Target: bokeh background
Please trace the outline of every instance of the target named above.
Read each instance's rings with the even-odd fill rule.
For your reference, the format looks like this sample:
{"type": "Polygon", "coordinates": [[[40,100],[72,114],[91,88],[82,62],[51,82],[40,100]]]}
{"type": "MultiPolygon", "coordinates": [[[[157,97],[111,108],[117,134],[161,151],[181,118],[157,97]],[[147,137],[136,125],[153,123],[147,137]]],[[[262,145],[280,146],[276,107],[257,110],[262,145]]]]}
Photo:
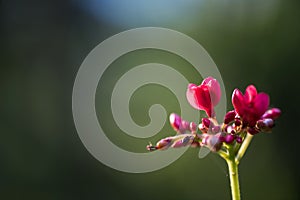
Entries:
{"type": "MultiPolygon", "coordinates": [[[[299,183],[299,104],[300,100],[299,89],[300,1],[282,0],[249,1],[245,0],[212,1],[206,0],[193,1],[167,0],[138,1],[94,0],[41,1],[35,0],[2,0],[1,5],[1,29],[0,130],[0,199],[180,199],[230,199],[229,185],[226,164],[213,153],[201,160],[197,157],[198,149],[190,149],[178,160],[171,165],[161,170],[145,174],[130,174],[114,170],[105,166],[90,155],[79,139],[73,122],[71,102],[73,84],[77,72],[83,60],[94,47],[109,37],[122,31],[138,27],[151,26],[164,27],[179,31],[193,38],[203,46],[214,60],[222,75],[228,98],[235,87],[240,87],[243,91],[248,84],[254,83],[260,91],[265,91],[271,95],[271,105],[281,108],[283,112],[272,134],[261,134],[256,136],[240,166],[240,179],[243,199],[254,199],[295,200],[300,198],[298,187],[299,183]]],[[[131,138],[116,127],[109,109],[111,89],[121,75],[136,65],[149,62],[157,62],[171,66],[186,76],[192,82],[199,83],[203,80],[186,61],[175,55],[157,50],[144,50],[130,53],[118,59],[108,68],[99,84],[96,101],[97,113],[106,120],[101,123],[113,142],[126,149],[137,152],[145,152],[145,147],[150,139],[153,142],[160,138],[174,133],[167,124],[157,136],[146,140],[131,138]]],[[[174,95],[168,89],[155,85],[146,85],[135,92],[130,103],[131,114],[136,123],[142,125],[149,123],[148,110],[153,103],[160,103],[165,107],[168,113],[179,112],[179,104],[174,95]]],[[[228,109],[232,108],[229,100],[228,109]]]]}

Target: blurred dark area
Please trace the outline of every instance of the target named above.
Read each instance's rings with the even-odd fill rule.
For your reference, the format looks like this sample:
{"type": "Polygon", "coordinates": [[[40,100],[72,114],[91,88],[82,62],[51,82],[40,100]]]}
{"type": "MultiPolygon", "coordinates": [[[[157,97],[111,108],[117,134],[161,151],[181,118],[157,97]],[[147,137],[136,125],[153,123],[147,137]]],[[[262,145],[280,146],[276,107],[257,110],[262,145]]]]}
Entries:
{"type": "MultiPolygon", "coordinates": [[[[188,150],[184,156],[164,169],[144,174],[131,174],[117,171],[104,165],[90,155],[80,140],[74,125],[72,113],[72,91],[76,74],[83,60],[96,45],[113,35],[129,29],[148,26],[169,28],[183,33],[193,38],[203,46],[214,60],[220,71],[226,88],[227,97],[231,98],[231,92],[237,87],[244,91],[248,84],[254,84],[259,90],[268,93],[271,98],[271,106],[278,107],[284,112],[278,120],[273,133],[257,135],[240,165],[240,177],[242,196],[247,199],[299,200],[299,144],[300,138],[297,126],[299,118],[300,86],[299,82],[300,32],[300,1],[295,0],[237,1],[177,1],[143,1],[89,0],[45,1],[31,0],[25,1],[15,0],[5,1],[1,2],[1,34],[0,125],[0,199],[169,199],[230,199],[229,185],[225,163],[215,155],[211,154],[206,158],[200,160],[196,149],[188,150]]],[[[164,62],[165,55],[160,56],[157,52],[152,54],[154,60],[164,62]]],[[[168,99],[176,97],[166,93],[162,100],[167,105],[168,99]]],[[[143,105],[143,94],[136,93],[138,103],[143,105]]],[[[138,146],[142,148],[147,145],[148,140],[143,140],[138,146]]],[[[190,80],[196,80],[199,75],[191,76],[190,80]]],[[[174,107],[168,106],[168,112],[173,112],[174,107]]],[[[133,108],[133,114],[139,110],[133,108]]],[[[229,99],[228,108],[232,107],[229,99]]],[[[148,99],[146,103],[154,103],[148,99]]]]}

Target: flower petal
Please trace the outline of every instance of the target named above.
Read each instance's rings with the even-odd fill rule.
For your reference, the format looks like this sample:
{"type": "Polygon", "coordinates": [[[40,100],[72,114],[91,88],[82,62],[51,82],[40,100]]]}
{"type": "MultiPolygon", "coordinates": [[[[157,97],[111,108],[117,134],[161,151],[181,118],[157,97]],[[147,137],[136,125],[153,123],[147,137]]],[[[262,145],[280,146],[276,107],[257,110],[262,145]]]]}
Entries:
{"type": "Polygon", "coordinates": [[[196,109],[201,110],[201,109],[198,104],[195,98],[195,91],[197,87],[197,85],[193,84],[189,84],[188,87],[186,94],[187,99],[191,106],[195,108],[196,109]]]}
{"type": "Polygon", "coordinates": [[[244,97],[241,91],[237,89],[235,89],[232,95],[232,103],[234,107],[236,112],[241,116],[243,116],[244,112],[244,97]]]}
{"type": "Polygon", "coordinates": [[[253,100],[256,96],[257,95],[257,91],[254,85],[250,85],[246,88],[244,97],[245,103],[249,103],[253,101],[253,100]]]}
{"type": "Polygon", "coordinates": [[[195,98],[198,105],[198,106],[204,110],[210,109],[212,108],[210,92],[209,93],[209,88],[205,85],[200,85],[200,87],[199,85],[195,91],[195,98]]]}
{"type": "Polygon", "coordinates": [[[259,117],[260,118],[267,110],[269,106],[269,95],[268,95],[265,93],[259,93],[254,100],[254,107],[256,111],[256,113],[259,117]]]}
{"type": "Polygon", "coordinates": [[[210,81],[214,81],[217,80],[210,76],[206,78],[202,81],[201,85],[205,85],[209,84],[210,81]]]}
{"type": "Polygon", "coordinates": [[[206,85],[209,89],[211,100],[211,101],[213,105],[214,106],[215,106],[219,103],[221,96],[221,90],[219,82],[215,79],[211,77],[206,77],[208,78],[204,79],[201,85],[206,85]]]}

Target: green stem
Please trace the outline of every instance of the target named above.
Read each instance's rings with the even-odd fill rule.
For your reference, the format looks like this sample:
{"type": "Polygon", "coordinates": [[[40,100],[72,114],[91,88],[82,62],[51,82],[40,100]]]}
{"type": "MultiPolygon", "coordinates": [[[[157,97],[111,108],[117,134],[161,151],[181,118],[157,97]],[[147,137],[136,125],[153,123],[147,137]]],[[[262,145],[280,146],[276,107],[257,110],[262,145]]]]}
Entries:
{"type": "Polygon", "coordinates": [[[235,163],[238,165],[241,159],[244,155],[253,137],[253,135],[252,135],[248,133],[247,133],[243,142],[239,149],[235,158],[235,163]]]}
{"type": "Polygon", "coordinates": [[[232,200],[240,200],[240,191],[239,184],[238,169],[238,165],[235,161],[234,159],[226,159],[226,161],[228,165],[230,180],[231,192],[232,196],[232,200]]]}

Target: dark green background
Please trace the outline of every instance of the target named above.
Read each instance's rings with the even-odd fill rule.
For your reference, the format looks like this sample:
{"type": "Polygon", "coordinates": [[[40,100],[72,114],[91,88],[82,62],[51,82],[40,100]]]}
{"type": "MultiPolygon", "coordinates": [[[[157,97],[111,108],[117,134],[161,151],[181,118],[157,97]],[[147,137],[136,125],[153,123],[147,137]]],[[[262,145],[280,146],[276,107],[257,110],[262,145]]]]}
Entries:
{"type": "MultiPolygon", "coordinates": [[[[203,46],[214,60],[220,70],[228,97],[236,86],[243,90],[250,83],[256,84],[258,90],[270,93],[272,106],[280,107],[283,112],[272,134],[261,134],[256,136],[240,166],[240,180],[243,199],[299,199],[299,156],[299,88],[300,1],[281,1],[268,5],[270,13],[258,12],[266,5],[259,1],[254,4],[249,1],[230,1],[219,3],[215,1],[200,1],[189,5],[190,12],[179,12],[175,15],[161,15],[167,19],[162,20],[139,14],[135,17],[139,20],[124,17],[125,21],[117,23],[90,13],[88,9],[83,9],[85,2],[69,1],[1,1],[1,29],[0,130],[0,199],[168,199],[230,199],[229,187],[226,164],[213,153],[201,160],[197,157],[198,149],[190,149],[178,160],[171,165],[161,170],[145,174],[129,174],[113,170],[105,166],[90,155],[79,139],[72,118],[71,100],[73,83],[81,62],[94,47],[107,38],[122,31],[137,27],[152,26],[164,27],[179,31],[193,38],[203,46]]],[[[148,140],[130,138],[116,127],[109,109],[111,89],[120,76],[135,65],[150,62],[157,62],[169,65],[182,73],[192,82],[199,84],[202,79],[187,62],[170,53],[156,50],[135,51],[118,59],[110,66],[99,84],[97,95],[97,114],[105,118],[101,125],[115,134],[109,136],[113,142],[126,149],[137,152],[144,152],[148,140]]],[[[148,112],[149,106],[155,103],[163,104],[168,113],[179,112],[179,105],[174,95],[166,88],[156,85],[146,85],[135,92],[129,105],[133,119],[140,125],[149,123],[148,112]]],[[[162,133],[150,139],[153,143],[160,138],[174,133],[167,123],[162,133]]],[[[107,1],[99,1],[97,5],[105,7],[107,1]]],[[[175,5],[169,4],[170,9],[175,5]]],[[[232,108],[229,100],[228,107],[232,108]]]]}

